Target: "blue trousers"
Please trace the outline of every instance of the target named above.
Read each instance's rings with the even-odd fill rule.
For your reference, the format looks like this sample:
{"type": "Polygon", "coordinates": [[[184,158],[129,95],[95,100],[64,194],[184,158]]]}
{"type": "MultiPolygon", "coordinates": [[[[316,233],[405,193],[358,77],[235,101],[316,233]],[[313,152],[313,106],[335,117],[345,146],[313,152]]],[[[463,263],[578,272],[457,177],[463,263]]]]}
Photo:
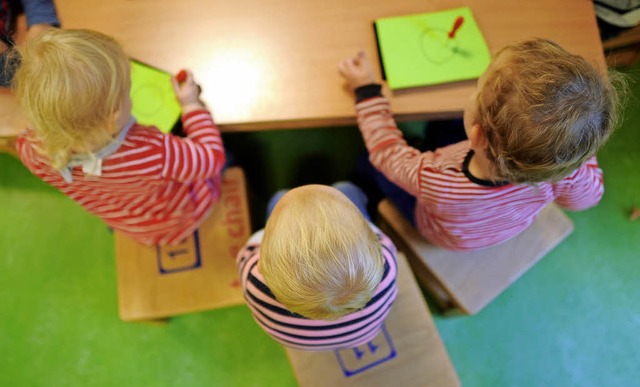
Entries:
{"type": "MultiPolygon", "coordinates": [[[[373,201],[380,200],[380,196],[387,197],[410,222],[415,227],[415,218],[416,198],[405,191],[390,181],[370,163],[367,152],[365,152],[359,157],[357,168],[358,175],[365,187],[371,187],[373,201]]],[[[465,140],[467,138],[462,119],[455,119],[453,120],[438,120],[428,122],[424,130],[424,134],[422,139],[413,139],[413,141],[408,141],[412,146],[422,152],[429,151],[433,151],[439,148],[465,140]]]]}
{"type": "Polygon", "coordinates": [[[411,224],[415,226],[415,216],[416,198],[408,193],[398,186],[390,181],[369,162],[368,157],[368,153],[364,152],[359,158],[357,167],[359,175],[368,181],[373,181],[375,185],[374,190],[379,190],[383,197],[388,198],[392,202],[411,224]]]}
{"type": "MultiPolygon", "coordinates": [[[[368,198],[364,191],[354,184],[346,181],[333,183],[332,187],[338,190],[350,199],[360,211],[367,221],[372,221],[367,211],[368,198]]],[[[270,215],[277,203],[289,190],[287,188],[276,192],[270,199],[267,205],[266,219],[268,219],[270,215]]]]}

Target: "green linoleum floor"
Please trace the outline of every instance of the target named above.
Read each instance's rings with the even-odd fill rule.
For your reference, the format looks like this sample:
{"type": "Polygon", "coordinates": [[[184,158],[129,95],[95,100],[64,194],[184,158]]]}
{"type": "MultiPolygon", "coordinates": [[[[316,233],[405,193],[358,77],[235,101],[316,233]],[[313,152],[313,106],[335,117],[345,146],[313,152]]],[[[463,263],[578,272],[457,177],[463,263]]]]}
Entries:
{"type": "MultiPolygon", "coordinates": [[[[117,297],[112,235],[103,224],[62,195],[30,175],[17,160],[0,153],[0,386],[295,386],[295,381],[284,350],[257,327],[245,306],[179,316],[163,326],[121,322],[117,316],[117,297]]],[[[598,156],[605,173],[606,196],[597,208],[569,215],[576,225],[574,233],[478,315],[455,317],[435,316],[436,324],[464,386],[636,386],[640,381],[640,220],[633,223],[627,219],[630,205],[640,206],[640,84],[635,82],[624,124],[598,156]]],[[[245,167],[250,184],[254,224],[260,227],[267,196],[281,187],[313,182],[325,183],[349,177],[362,144],[355,127],[225,135],[226,145],[235,151],[237,162],[245,167]]],[[[629,73],[637,81],[640,67],[629,73]]]]}

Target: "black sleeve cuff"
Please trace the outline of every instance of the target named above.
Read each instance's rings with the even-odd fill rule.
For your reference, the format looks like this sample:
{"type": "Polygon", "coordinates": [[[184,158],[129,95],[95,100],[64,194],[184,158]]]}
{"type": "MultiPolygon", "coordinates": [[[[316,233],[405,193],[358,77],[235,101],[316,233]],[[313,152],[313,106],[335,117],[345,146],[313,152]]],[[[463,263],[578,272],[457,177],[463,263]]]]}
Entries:
{"type": "Polygon", "coordinates": [[[358,103],[364,100],[371,98],[382,96],[381,88],[380,84],[373,83],[367,85],[361,86],[355,89],[356,103],[358,103]]]}

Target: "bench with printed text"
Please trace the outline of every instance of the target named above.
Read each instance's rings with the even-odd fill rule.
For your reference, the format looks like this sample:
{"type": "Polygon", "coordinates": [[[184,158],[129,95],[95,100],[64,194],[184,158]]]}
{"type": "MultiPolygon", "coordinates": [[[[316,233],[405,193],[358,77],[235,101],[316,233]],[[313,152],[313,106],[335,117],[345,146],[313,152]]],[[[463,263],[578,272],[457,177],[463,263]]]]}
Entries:
{"type": "Polygon", "coordinates": [[[236,305],[244,303],[235,261],[236,254],[249,237],[251,231],[244,173],[241,168],[231,167],[224,172],[221,197],[213,211],[196,232],[178,246],[145,246],[116,231],[115,236],[120,317],[126,321],[159,319],[179,314],[236,305]]]}
{"type": "Polygon", "coordinates": [[[287,348],[286,350],[298,382],[302,387],[349,386],[385,387],[390,386],[415,387],[440,387],[459,386],[460,382],[415,279],[403,254],[398,253],[398,295],[380,333],[370,342],[359,347],[334,351],[311,352],[287,348]]]}

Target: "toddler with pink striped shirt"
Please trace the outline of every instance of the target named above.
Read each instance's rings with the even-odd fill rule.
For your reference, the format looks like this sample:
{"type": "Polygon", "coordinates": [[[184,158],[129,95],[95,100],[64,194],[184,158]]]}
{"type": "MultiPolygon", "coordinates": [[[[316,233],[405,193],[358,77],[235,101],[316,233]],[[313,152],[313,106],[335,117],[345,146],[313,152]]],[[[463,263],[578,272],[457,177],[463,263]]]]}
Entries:
{"type": "Polygon", "coordinates": [[[308,185],[277,193],[269,203],[267,224],[265,228],[254,233],[238,255],[237,262],[245,298],[256,322],[275,340],[288,347],[311,351],[331,350],[356,347],[370,341],[378,335],[396,297],[397,250],[388,237],[372,224],[366,211],[367,197],[361,189],[350,182],[340,182],[331,186],[308,185]]]}

